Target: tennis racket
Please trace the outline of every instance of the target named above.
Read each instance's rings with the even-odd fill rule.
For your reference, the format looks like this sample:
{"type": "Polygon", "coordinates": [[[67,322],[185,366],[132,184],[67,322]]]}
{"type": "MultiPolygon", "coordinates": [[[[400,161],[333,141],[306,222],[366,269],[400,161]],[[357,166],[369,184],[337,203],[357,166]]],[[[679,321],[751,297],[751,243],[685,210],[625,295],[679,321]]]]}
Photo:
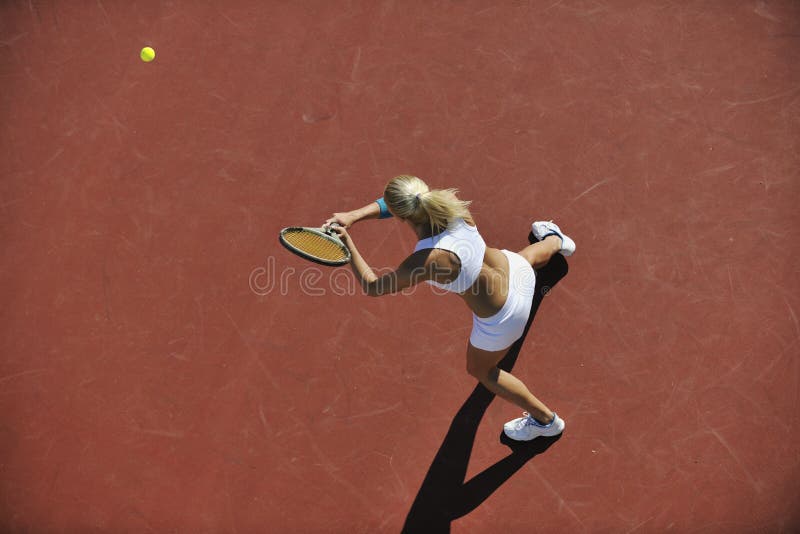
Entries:
{"type": "Polygon", "coordinates": [[[330,266],[344,265],[350,262],[351,258],[350,252],[335,232],[330,229],[305,227],[288,227],[281,230],[279,237],[281,243],[291,252],[304,258],[317,263],[330,266]]]}

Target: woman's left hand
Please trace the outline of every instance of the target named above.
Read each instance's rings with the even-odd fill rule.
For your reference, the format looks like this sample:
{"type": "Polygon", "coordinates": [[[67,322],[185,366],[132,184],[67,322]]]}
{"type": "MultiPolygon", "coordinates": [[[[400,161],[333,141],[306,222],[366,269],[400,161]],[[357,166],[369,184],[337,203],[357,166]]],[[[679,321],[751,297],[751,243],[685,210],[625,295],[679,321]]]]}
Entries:
{"type": "Polygon", "coordinates": [[[349,247],[351,241],[351,237],[344,226],[336,225],[331,225],[330,228],[345,244],[349,247]]]}

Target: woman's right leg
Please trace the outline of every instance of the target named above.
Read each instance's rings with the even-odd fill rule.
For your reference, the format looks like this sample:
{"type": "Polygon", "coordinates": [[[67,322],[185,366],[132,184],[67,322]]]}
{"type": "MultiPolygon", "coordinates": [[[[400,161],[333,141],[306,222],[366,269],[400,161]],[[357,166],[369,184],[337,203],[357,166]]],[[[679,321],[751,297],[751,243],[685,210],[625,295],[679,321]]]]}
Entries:
{"type": "Polygon", "coordinates": [[[562,245],[562,239],[555,235],[550,235],[542,241],[532,244],[517,253],[522,256],[531,264],[534,269],[538,269],[545,266],[550,260],[560,249],[562,245]]]}
{"type": "Polygon", "coordinates": [[[470,343],[467,350],[467,371],[491,392],[521,408],[542,424],[547,424],[554,419],[554,413],[528,390],[525,384],[511,374],[498,368],[497,364],[505,355],[507,351],[488,351],[476,348],[470,343]]]}

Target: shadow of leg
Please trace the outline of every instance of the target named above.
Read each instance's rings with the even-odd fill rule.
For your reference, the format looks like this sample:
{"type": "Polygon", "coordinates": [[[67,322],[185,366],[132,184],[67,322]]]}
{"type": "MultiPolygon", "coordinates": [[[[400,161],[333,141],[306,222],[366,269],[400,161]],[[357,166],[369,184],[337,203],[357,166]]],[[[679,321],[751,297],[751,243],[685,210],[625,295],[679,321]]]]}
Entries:
{"type": "Polygon", "coordinates": [[[477,428],[486,409],[495,396],[479,383],[454,417],[446,436],[429,469],[406,519],[403,531],[408,533],[421,532],[449,532],[453,509],[458,507],[458,497],[462,489],[477,428]]]}
{"type": "Polygon", "coordinates": [[[457,505],[451,510],[451,521],[468,514],[476,508],[525,464],[535,456],[544,452],[552,445],[561,438],[561,435],[550,437],[540,437],[528,442],[514,442],[501,433],[501,441],[512,448],[512,453],[475,476],[462,486],[460,494],[453,504],[457,505]]]}
{"type": "MultiPolygon", "coordinates": [[[[529,460],[547,449],[561,437],[539,438],[527,443],[511,442],[500,437],[502,441],[512,447],[511,454],[488,468],[465,483],[467,468],[478,426],[494,395],[482,386],[478,384],[454,417],[449,429],[429,469],[407,516],[403,529],[403,533],[449,533],[451,522],[475,509],[529,460]]],[[[537,272],[536,289],[528,321],[523,335],[510,349],[497,367],[510,372],[516,361],[536,313],[544,297],[568,271],[567,263],[561,255],[556,255],[546,267],[537,272]]]]}

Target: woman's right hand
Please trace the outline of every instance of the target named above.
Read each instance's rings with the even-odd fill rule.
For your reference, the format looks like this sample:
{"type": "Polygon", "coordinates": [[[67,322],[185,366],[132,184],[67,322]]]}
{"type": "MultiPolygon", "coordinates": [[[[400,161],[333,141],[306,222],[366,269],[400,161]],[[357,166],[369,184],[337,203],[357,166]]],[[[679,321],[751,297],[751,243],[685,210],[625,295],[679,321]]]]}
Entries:
{"type": "Polygon", "coordinates": [[[345,228],[349,228],[356,220],[355,216],[352,215],[351,212],[344,212],[340,213],[334,213],[333,216],[325,221],[324,227],[326,227],[333,223],[339,224],[345,228]]]}

